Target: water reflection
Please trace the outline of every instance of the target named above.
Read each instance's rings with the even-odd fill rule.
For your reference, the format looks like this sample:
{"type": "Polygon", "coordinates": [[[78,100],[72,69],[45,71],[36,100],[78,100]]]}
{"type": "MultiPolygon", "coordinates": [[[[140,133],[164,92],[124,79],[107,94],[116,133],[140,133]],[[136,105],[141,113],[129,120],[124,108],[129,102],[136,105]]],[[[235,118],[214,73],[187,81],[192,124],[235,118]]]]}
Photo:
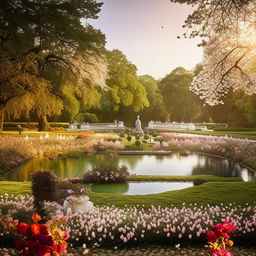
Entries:
{"type": "Polygon", "coordinates": [[[143,195],[160,193],[168,191],[178,190],[194,186],[192,182],[150,182],[142,183],[130,182],[128,183],[104,184],[92,184],[89,189],[93,192],[100,193],[120,194],[129,195],[143,195]]]}
{"type": "Polygon", "coordinates": [[[90,185],[89,189],[93,192],[102,193],[120,194],[126,194],[128,192],[129,188],[129,184],[127,183],[117,183],[113,184],[94,184],[90,185]]]}
{"type": "Polygon", "coordinates": [[[24,164],[12,173],[8,178],[9,180],[24,181],[30,180],[30,177],[33,172],[40,169],[53,170],[56,175],[60,177],[72,177],[83,176],[83,174],[95,166],[110,164],[116,166],[126,165],[131,174],[144,175],[213,175],[225,177],[242,177],[245,181],[254,180],[256,179],[256,173],[232,161],[211,155],[195,153],[192,153],[187,156],[182,156],[177,153],[173,153],[167,156],[137,155],[119,155],[115,153],[109,154],[94,154],[90,155],[86,154],[80,154],[70,157],[63,157],[53,160],[39,158],[31,160],[24,164]]]}

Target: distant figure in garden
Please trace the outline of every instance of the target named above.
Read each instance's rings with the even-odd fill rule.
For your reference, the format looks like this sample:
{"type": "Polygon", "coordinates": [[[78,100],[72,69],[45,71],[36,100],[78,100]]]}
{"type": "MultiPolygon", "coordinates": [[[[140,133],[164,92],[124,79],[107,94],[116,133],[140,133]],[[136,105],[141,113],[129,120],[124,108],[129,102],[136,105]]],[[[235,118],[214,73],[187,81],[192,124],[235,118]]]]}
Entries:
{"type": "Polygon", "coordinates": [[[143,131],[141,127],[141,122],[139,118],[140,118],[139,114],[137,117],[137,119],[135,123],[135,132],[138,133],[143,133],[143,131]]]}
{"type": "Polygon", "coordinates": [[[20,125],[17,126],[17,127],[19,134],[20,136],[21,134],[21,133],[23,130],[22,126],[20,125]]]}

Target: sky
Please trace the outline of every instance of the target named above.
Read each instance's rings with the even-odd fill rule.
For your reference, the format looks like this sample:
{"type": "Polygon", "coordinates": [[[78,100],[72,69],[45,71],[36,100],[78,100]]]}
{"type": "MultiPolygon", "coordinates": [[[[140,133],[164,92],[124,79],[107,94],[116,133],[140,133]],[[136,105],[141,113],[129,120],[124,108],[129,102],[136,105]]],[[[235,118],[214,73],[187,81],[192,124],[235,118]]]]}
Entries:
{"type": "Polygon", "coordinates": [[[127,59],[137,66],[138,70],[138,75],[143,75],[147,74],[151,75],[157,79],[162,78],[178,66],[182,66],[190,70],[198,63],[202,60],[202,55],[203,49],[197,46],[201,39],[177,39],[177,37],[185,32],[182,26],[186,17],[192,11],[190,6],[171,3],[169,0],[96,0],[104,3],[98,19],[89,21],[94,27],[101,30],[106,36],[106,48],[110,50],[115,49],[119,49],[126,55],[127,59]]]}

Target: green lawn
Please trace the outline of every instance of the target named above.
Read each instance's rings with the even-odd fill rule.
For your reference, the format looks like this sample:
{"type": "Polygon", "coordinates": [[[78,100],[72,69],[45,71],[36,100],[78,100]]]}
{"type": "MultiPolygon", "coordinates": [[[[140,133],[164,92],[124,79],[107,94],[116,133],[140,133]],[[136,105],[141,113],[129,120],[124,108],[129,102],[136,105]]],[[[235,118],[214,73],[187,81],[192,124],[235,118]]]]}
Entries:
{"type": "Polygon", "coordinates": [[[0,194],[5,194],[3,193],[12,194],[22,194],[31,193],[31,182],[16,182],[4,181],[0,181],[0,194]]]}
{"type": "MultiPolygon", "coordinates": [[[[237,138],[242,138],[246,139],[256,140],[256,129],[254,130],[248,130],[250,131],[245,130],[237,131],[239,130],[229,131],[231,130],[225,131],[214,131],[210,132],[206,131],[170,131],[168,132],[175,133],[193,134],[202,135],[223,136],[228,135],[226,136],[237,138]]],[[[44,135],[47,133],[50,135],[76,135],[82,131],[53,131],[47,132],[29,131],[25,131],[21,133],[24,136],[28,135],[29,136],[37,136],[44,135]]],[[[9,135],[20,136],[18,132],[19,131],[2,131],[1,133],[0,131],[0,135],[9,135]]],[[[134,136],[132,142],[128,142],[126,138],[123,138],[123,141],[126,146],[129,145],[133,145],[135,141],[134,136]]]]}
{"type": "Polygon", "coordinates": [[[45,131],[39,132],[35,130],[32,130],[28,131],[22,131],[22,135],[19,135],[19,132],[17,131],[4,131],[0,132],[0,135],[18,136],[32,136],[38,137],[42,135],[43,136],[47,134],[52,135],[67,135],[65,136],[72,135],[76,135],[80,133],[81,132],[75,131],[45,131]]]}
{"type": "Polygon", "coordinates": [[[184,182],[188,181],[205,182],[241,182],[242,180],[241,178],[237,177],[221,177],[210,175],[189,175],[179,176],[155,175],[134,175],[136,176],[131,176],[127,179],[130,181],[136,181],[140,182],[147,181],[176,181],[180,182],[180,181],[184,182]]]}
{"type": "MultiPolygon", "coordinates": [[[[168,207],[175,206],[180,207],[184,203],[187,205],[196,203],[199,205],[204,205],[209,204],[209,205],[236,203],[244,206],[247,203],[252,204],[256,203],[256,182],[209,182],[201,185],[177,191],[171,191],[158,194],[134,196],[110,194],[93,193],[89,192],[90,199],[96,206],[113,205],[119,207],[130,206],[149,207],[152,205],[157,206],[168,207]]],[[[31,183],[27,182],[26,183],[20,182],[12,182],[2,181],[0,184],[0,194],[7,193],[14,193],[18,194],[27,193],[31,193],[31,183]]]]}
{"type": "Polygon", "coordinates": [[[206,183],[199,186],[192,187],[177,191],[171,191],[158,194],[150,195],[131,196],[125,195],[120,195],[89,193],[90,200],[96,205],[100,206],[107,205],[114,205],[118,207],[122,207],[125,205],[130,206],[149,207],[152,205],[157,206],[168,207],[175,206],[180,207],[184,202],[186,205],[193,204],[204,205],[208,204],[211,205],[235,203],[240,205],[244,205],[247,203],[252,204],[256,204],[256,183],[254,182],[242,183],[244,182],[232,182],[228,183],[218,182],[212,183],[206,183]]]}

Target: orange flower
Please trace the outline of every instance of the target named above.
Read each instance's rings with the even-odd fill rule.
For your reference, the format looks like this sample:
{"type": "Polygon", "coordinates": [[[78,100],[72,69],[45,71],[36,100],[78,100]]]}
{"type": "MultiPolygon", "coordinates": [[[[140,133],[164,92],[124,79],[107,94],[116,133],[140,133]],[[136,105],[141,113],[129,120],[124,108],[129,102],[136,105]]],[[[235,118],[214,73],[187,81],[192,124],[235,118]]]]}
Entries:
{"type": "Polygon", "coordinates": [[[32,220],[37,223],[37,222],[41,220],[41,216],[39,214],[35,214],[32,216],[32,220]]]}
{"type": "Polygon", "coordinates": [[[231,246],[233,246],[234,242],[232,240],[228,240],[227,242],[226,240],[226,245],[231,246]]]}
{"type": "Polygon", "coordinates": [[[40,224],[34,223],[36,224],[31,224],[30,226],[30,230],[33,235],[37,235],[40,234],[40,224]]]}

